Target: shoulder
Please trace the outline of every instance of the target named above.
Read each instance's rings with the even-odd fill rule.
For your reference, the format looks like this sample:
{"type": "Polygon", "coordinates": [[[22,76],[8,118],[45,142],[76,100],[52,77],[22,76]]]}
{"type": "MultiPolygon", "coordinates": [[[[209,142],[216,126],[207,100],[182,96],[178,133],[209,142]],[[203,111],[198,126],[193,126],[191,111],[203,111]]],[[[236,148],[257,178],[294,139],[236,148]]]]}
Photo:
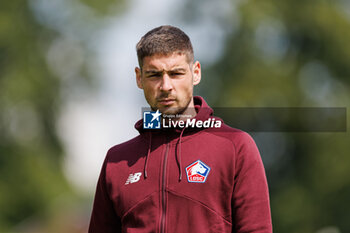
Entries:
{"type": "Polygon", "coordinates": [[[124,159],[133,157],[139,150],[147,146],[147,143],[144,137],[140,135],[137,136],[127,141],[120,144],[114,146],[109,149],[106,156],[106,161],[117,160],[123,160],[124,159]]]}
{"type": "Polygon", "coordinates": [[[225,124],[223,124],[220,128],[208,130],[208,132],[219,137],[225,138],[227,140],[231,141],[234,145],[235,148],[238,149],[243,146],[248,145],[252,145],[256,146],[254,140],[250,134],[246,132],[239,129],[233,128],[225,124]]]}

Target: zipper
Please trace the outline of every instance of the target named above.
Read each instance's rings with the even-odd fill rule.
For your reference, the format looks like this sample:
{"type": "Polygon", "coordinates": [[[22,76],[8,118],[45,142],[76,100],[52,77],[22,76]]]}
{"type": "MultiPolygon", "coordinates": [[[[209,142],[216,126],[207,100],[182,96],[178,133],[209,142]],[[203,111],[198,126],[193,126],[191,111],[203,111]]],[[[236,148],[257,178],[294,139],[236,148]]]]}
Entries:
{"type": "Polygon", "coordinates": [[[168,144],[167,142],[166,149],[164,157],[162,182],[162,207],[161,226],[161,233],[165,233],[165,229],[166,211],[166,192],[165,188],[166,184],[166,170],[167,160],[169,148],[169,142],[168,144]]]}

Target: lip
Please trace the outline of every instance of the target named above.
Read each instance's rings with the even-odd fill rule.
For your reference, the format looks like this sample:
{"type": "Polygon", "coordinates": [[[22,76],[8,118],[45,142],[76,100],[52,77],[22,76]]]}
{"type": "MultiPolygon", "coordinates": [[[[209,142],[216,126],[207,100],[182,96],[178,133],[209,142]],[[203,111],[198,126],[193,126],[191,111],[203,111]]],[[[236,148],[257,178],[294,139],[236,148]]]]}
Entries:
{"type": "Polygon", "coordinates": [[[175,99],[160,99],[158,102],[163,105],[170,105],[174,103],[175,103],[175,99]]]}

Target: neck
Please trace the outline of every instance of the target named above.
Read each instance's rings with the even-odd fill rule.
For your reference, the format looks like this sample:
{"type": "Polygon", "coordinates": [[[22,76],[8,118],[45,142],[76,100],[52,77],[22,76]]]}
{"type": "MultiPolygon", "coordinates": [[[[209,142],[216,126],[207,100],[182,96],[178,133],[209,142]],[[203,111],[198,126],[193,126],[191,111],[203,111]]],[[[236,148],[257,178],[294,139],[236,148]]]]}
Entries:
{"type": "Polygon", "coordinates": [[[197,112],[196,112],[194,107],[188,107],[185,111],[180,114],[176,114],[175,118],[172,120],[177,120],[175,121],[181,120],[185,120],[193,118],[196,116],[197,112]]]}

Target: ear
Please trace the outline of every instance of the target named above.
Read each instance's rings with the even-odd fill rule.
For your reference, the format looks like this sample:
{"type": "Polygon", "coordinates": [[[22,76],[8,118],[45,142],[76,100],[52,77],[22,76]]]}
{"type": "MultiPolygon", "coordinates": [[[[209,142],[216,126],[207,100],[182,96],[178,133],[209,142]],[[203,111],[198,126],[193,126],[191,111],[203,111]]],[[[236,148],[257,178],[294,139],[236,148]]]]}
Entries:
{"type": "Polygon", "coordinates": [[[141,80],[142,75],[141,73],[141,69],[139,67],[135,67],[135,71],[136,77],[137,86],[141,89],[143,89],[143,86],[141,80]]]}
{"type": "Polygon", "coordinates": [[[201,66],[199,62],[200,61],[196,61],[193,65],[193,85],[196,85],[200,83],[201,79],[201,66]]]}

